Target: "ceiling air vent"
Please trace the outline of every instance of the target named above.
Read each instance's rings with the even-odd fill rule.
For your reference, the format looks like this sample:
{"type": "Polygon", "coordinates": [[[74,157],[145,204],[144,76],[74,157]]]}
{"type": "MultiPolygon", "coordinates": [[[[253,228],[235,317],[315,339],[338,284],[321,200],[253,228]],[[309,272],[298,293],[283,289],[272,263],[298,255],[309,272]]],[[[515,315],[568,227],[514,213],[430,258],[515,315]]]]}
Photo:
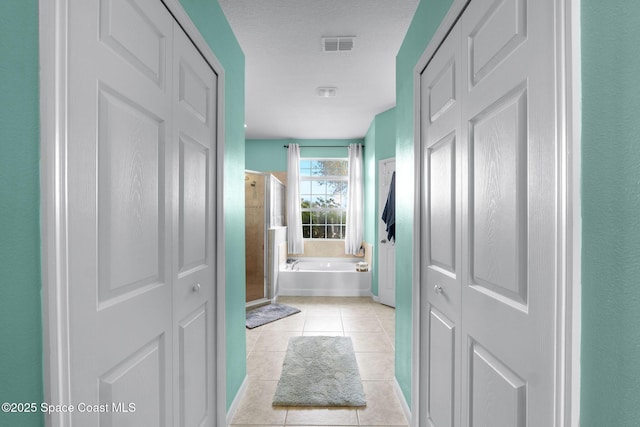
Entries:
{"type": "Polygon", "coordinates": [[[317,90],[317,95],[320,97],[324,98],[328,98],[335,97],[337,94],[337,88],[335,87],[318,87],[317,90]]]}
{"type": "Polygon", "coordinates": [[[327,53],[336,52],[349,52],[353,50],[355,37],[351,36],[341,36],[337,37],[323,37],[322,40],[323,52],[327,53]]]}

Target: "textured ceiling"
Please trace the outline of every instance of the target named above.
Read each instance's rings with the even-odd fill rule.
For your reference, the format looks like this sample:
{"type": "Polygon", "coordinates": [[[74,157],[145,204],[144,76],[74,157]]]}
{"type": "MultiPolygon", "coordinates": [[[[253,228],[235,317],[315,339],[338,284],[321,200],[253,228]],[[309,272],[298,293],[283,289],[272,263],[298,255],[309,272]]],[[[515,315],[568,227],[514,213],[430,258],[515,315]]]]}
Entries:
{"type": "Polygon", "coordinates": [[[218,0],[245,54],[246,68],[246,136],[250,139],[294,138],[299,139],[331,139],[364,137],[375,115],[395,106],[395,58],[417,6],[417,0],[218,0]],[[323,53],[322,36],[355,36],[355,44],[352,52],[323,53]],[[337,96],[332,98],[319,98],[316,93],[318,87],[337,87],[337,96]]]}

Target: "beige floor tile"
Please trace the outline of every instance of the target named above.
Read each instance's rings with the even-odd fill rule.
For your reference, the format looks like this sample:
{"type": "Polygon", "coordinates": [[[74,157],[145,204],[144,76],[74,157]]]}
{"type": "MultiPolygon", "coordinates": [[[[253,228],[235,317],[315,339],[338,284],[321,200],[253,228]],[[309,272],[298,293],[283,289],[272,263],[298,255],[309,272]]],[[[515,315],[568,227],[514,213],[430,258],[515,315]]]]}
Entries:
{"type": "Polygon", "coordinates": [[[390,334],[394,334],[395,332],[395,321],[391,320],[379,320],[379,322],[382,328],[386,333],[390,334]]]}
{"type": "Polygon", "coordinates": [[[311,305],[307,307],[306,312],[308,316],[340,316],[341,312],[339,306],[323,305],[311,305]]]}
{"type": "Polygon", "coordinates": [[[311,315],[311,314],[306,317],[304,328],[304,332],[311,331],[343,331],[342,321],[340,317],[319,316],[311,315]]]}
{"type": "Polygon", "coordinates": [[[258,380],[279,380],[280,376],[282,372],[282,368],[286,352],[264,351],[262,352],[252,352],[247,361],[247,374],[250,378],[258,380]]]}
{"type": "Polygon", "coordinates": [[[346,332],[352,339],[355,352],[392,352],[393,348],[387,336],[384,332],[346,332]]]}
{"type": "Polygon", "coordinates": [[[290,337],[295,336],[300,336],[302,332],[284,331],[264,331],[260,336],[253,348],[253,351],[259,352],[264,351],[286,351],[290,337]]]}
{"type": "Polygon", "coordinates": [[[255,329],[245,329],[246,333],[246,346],[247,356],[249,355],[262,332],[262,330],[257,330],[257,328],[253,328],[255,329]]]}
{"type": "Polygon", "coordinates": [[[342,318],[344,328],[345,332],[378,332],[382,330],[382,328],[376,316],[371,315],[369,316],[362,316],[352,317],[346,316],[342,318]]]}
{"type": "Polygon", "coordinates": [[[298,304],[301,305],[305,305],[309,303],[309,301],[308,297],[288,296],[283,296],[278,298],[278,303],[290,305],[298,304]]]}
{"type": "Polygon", "coordinates": [[[372,304],[372,309],[378,316],[382,317],[386,317],[390,318],[395,319],[395,309],[391,307],[381,304],[374,304],[373,306],[372,304]]]}
{"type": "Polygon", "coordinates": [[[344,336],[345,334],[341,331],[304,331],[302,336],[344,336]]]}
{"type": "Polygon", "coordinates": [[[278,302],[302,309],[300,313],[252,330],[247,329],[247,371],[249,382],[246,393],[241,402],[230,427],[273,427],[278,426],[305,427],[388,426],[408,426],[393,386],[394,361],[395,309],[372,302],[371,298],[351,297],[347,298],[325,297],[281,297],[278,302]],[[290,336],[351,336],[367,400],[367,407],[363,409],[327,408],[275,408],[271,405],[290,336]]]}
{"type": "Polygon", "coordinates": [[[343,317],[362,316],[375,316],[375,313],[372,308],[370,304],[364,305],[366,304],[352,304],[340,306],[340,312],[343,317]]]}
{"type": "Polygon", "coordinates": [[[302,331],[304,326],[305,316],[299,313],[287,317],[267,324],[264,327],[266,331],[302,331]]]}
{"type": "Polygon", "coordinates": [[[287,410],[284,408],[272,407],[273,396],[277,385],[277,381],[259,381],[250,379],[246,392],[231,423],[234,424],[252,424],[275,425],[284,425],[287,410]]]}
{"type": "Polygon", "coordinates": [[[407,426],[408,424],[391,381],[363,381],[363,385],[367,401],[367,407],[362,409],[358,409],[359,422],[361,426],[384,426],[388,427],[395,426],[407,426]]]}
{"type": "Polygon", "coordinates": [[[367,352],[356,352],[356,358],[362,380],[390,380],[394,378],[394,352],[375,352],[371,353],[367,352]]]}
{"type": "Polygon", "coordinates": [[[356,409],[330,408],[289,408],[286,419],[286,425],[307,425],[334,426],[338,425],[343,426],[358,426],[358,421],[356,409]]]}

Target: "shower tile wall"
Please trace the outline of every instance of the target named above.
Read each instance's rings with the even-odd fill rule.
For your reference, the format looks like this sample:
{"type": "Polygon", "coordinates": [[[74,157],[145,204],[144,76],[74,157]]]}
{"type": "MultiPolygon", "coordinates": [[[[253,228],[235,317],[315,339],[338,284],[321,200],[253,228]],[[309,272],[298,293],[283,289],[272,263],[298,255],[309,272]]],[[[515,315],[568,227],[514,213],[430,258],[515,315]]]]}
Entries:
{"type": "Polygon", "coordinates": [[[245,173],[245,215],[246,227],[245,231],[246,237],[246,302],[253,301],[264,297],[264,276],[265,272],[264,263],[265,203],[265,179],[264,175],[245,173]]]}

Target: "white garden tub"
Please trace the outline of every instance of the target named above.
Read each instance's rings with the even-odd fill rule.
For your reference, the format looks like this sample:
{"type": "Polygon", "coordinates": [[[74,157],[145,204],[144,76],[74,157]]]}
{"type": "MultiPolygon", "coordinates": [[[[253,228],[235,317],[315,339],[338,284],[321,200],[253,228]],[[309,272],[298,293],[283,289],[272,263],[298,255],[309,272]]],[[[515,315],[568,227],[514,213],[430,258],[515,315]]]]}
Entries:
{"type": "Polygon", "coordinates": [[[356,272],[356,265],[362,259],[346,258],[299,258],[295,265],[287,264],[281,265],[278,278],[278,295],[283,296],[371,296],[371,272],[356,272]]]}

